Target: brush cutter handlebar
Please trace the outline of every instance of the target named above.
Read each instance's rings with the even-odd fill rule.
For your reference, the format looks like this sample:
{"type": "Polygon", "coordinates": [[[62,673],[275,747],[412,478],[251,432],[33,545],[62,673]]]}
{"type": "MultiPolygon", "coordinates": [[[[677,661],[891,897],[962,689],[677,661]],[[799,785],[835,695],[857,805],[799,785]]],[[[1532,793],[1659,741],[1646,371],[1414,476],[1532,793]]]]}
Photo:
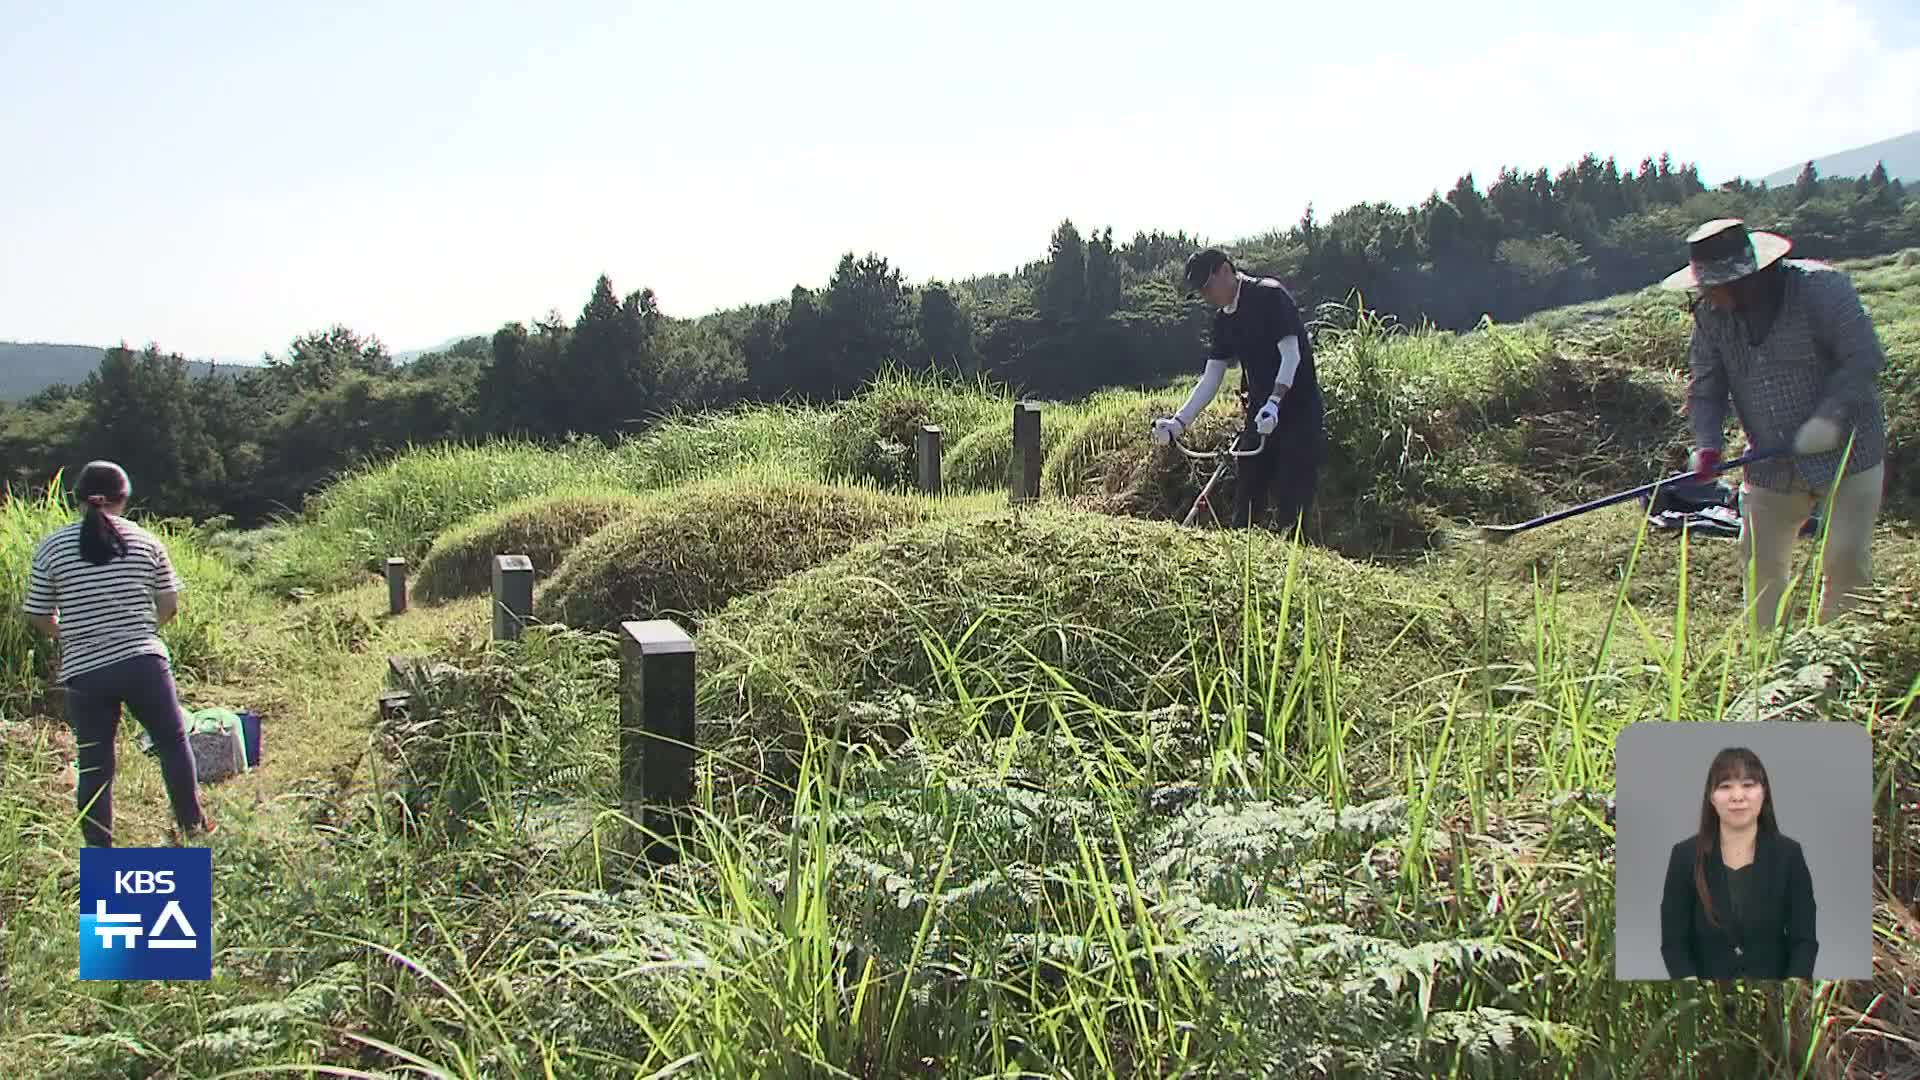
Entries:
{"type": "MultiPolygon", "coordinates": [[[[1203,507],[1210,508],[1209,496],[1212,490],[1229,468],[1229,463],[1235,459],[1251,457],[1262,452],[1266,446],[1267,436],[1262,434],[1253,448],[1248,450],[1237,450],[1230,444],[1220,450],[1207,452],[1195,450],[1185,445],[1176,437],[1169,441],[1184,455],[1191,460],[1215,462],[1215,467],[1211,475],[1201,489],[1183,521],[1183,527],[1192,525],[1203,507]]],[[[1243,432],[1233,440],[1238,443],[1245,435],[1253,432],[1243,432]]]]}
{"type": "Polygon", "coordinates": [[[1253,448],[1248,450],[1237,450],[1230,445],[1222,450],[1208,451],[1199,451],[1186,446],[1177,436],[1170,441],[1183,455],[1191,459],[1211,461],[1216,460],[1223,455],[1233,458],[1244,458],[1258,455],[1264,450],[1268,436],[1262,434],[1253,448]]]}

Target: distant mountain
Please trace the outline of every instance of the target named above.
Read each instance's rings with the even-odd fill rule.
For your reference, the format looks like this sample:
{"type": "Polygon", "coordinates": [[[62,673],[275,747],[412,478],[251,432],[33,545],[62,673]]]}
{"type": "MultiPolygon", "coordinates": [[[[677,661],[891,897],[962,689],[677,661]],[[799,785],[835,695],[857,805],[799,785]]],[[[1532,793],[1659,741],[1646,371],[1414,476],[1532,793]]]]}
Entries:
{"type": "MultiPolygon", "coordinates": [[[[1890,179],[1899,179],[1905,184],[1920,183],[1920,129],[1868,145],[1813,158],[1816,173],[1821,177],[1858,177],[1870,174],[1878,161],[1883,163],[1890,179]]],[[[1767,186],[1778,187],[1793,184],[1805,164],[1803,160],[1764,177],[1767,186]]]]}
{"type": "Polygon", "coordinates": [[[471,337],[491,338],[491,332],[484,334],[455,336],[428,348],[406,350],[392,353],[394,364],[404,365],[430,353],[439,352],[450,349],[471,337]]]}
{"type": "MultiPolygon", "coordinates": [[[[61,344],[0,342],[0,401],[18,402],[57,384],[79,385],[98,367],[105,354],[105,349],[92,346],[61,344]]],[[[222,361],[188,361],[189,375],[229,374],[246,366],[222,361]]]]}
{"type": "MultiPolygon", "coordinates": [[[[80,385],[99,365],[106,351],[100,347],[65,344],[0,342],[0,402],[18,402],[56,384],[80,385]]],[[[190,375],[231,374],[238,370],[260,366],[257,362],[222,360],[189,360],[188,365],[190,375]]],[[[408,350],[393,354],[395,363],[404,365],[426,354],[450,349],[474,334],[449,339],[429,348],[408,350]]]]}

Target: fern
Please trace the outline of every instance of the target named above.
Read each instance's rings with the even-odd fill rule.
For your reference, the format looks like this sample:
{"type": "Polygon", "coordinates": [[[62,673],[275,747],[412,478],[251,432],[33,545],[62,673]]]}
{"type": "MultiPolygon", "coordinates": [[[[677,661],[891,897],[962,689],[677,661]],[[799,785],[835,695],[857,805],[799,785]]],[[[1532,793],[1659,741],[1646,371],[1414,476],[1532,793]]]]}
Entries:
{"type": "Polygon", "coordinates": [[[44,1036],[45,1041],[64,1059],[70,1062],[84,1062],[96,1070],[111,1069],[124,1072],[129,1059],[145,1062],[157,1062],[165,1056],[156,1048],[141,1040],[118,1032],[101,1032],[87,1035],[59,1034],[44,1036]]]}
{"type": "Polygon", "coordinates": [[[1194,886],[1208,899],[1229,904],[1244,896],[1246,903],[1259,904],[1274,890],[1302,883],[1315,855],[1326,850],[1362,848],[1403,826],[1407,801],[1396,796],[1335,813],[1317,799],[1291,806],[1260,802],[1226,808],[1207,805],[1189,806],[1156,838],[1162,851],[1146,863],[1144,877],[1157,888],[1171,888],[1176,882],[1194,886]]]}
{"type": "Polygon", "coordinates": [[[342,1008],[349,1007],[358,995],[360,977],[358,964],[342,960],[302,983],[282,998],[230,1007],[211,1015],[207,1021],[214,1026],[252,1025],[270,1028],[285,1025],[323,1022],[342,1008]]]}
{"type": "Polygon", "coordinates": [[[1456,1046],[1465,1051],[1470,1062],[1484,1069],[1499,1066],[1537,1065],[1541,1054],[1550,1049],[1571,1055],[1588,1036],[1577,1027],[1539,1019],[1499,1008],[1481,1006],[1473,1009],[1440,1011],[1429,1017],[1426,1041],[1433,1047],[1456,1046]]]}
{"type": "Polygon", "coordinates": [[[1796,720],[1813,721],[1841,718],[1833,715],[1839,709],[1860,704],[1858,700],[1871,682],[1861,655],[1866,649],[1867,628],[1845,624],[1804,628],[1788,636],[1781,644],[1780,651],[1754,684],[1741,692],[1727,708],[1722,719],[1740,721],[1796,720]]]}
{"type": "Polygon", "coordinates": [[[1409,979],[1420,985],[1423,1001],[1443,965],[1464,976],[1483,972],[1497,961],[1518,969],[1523,962],[1518,951],[1487,940],[1443,940],[1407,945],[1330,928],[1335,940],[1308,950],[1308,959],[1314,963],[1365,958],[1365,969],[1341,983],[1342,992],[1353,996],[1368,995],[1383,987],[1388,996],[1397,995],[1409,979]]]}

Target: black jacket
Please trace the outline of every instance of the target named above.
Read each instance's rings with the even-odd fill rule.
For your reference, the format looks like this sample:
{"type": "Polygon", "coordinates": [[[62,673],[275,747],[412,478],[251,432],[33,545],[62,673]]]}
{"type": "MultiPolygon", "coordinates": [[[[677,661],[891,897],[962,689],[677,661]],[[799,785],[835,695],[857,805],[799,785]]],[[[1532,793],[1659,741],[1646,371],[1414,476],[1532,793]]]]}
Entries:
{"type": "Polygon", "coordinates": [[[1736,979],[1811,979],[1817,950],[1815,898],[1809,870],[1800,844],[1787,836],[1762,832],[1757,838],[1750,890],[1742,917],[1736,921],[1731,911],[1727,871],[1720,858],[1717,835],[1707,857],[1706,880],[1718,926],[1708,925],[1693,883],[1694,838],[1690,837],[1672,846],[1661,904],[1661,955],[1671,978],[1736,979]]]}
{"type": "Polygon", "coordinates": [[[1291,293],[1278,280],[1241,275],[1238,301],[1233,315],[1223,309],[1215,312],[1208,354],[1210,359],[1239,361],[1244,418],[1248,428],[1271,394],[1282,364],[1279,343],[1288,336],[1296,337],[1300,353],[1299,365],[1282,402],[1276,432],[1282,439],[1319,433],[1324,424],[1324,405],[1318,379],[1311,335],[1291,293]]]}

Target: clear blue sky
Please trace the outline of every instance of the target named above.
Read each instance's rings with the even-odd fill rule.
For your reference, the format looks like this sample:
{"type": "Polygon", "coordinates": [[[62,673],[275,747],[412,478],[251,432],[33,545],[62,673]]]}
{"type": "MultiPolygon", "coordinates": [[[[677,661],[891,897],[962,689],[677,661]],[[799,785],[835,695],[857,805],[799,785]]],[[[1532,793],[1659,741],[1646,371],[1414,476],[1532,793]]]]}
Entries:
{"type": "Polygon", "coordinates": [[[253,358],[337,321],[404,351],[582,305],[602,271],[620,292],[652,286],[669,314],[686,317],[823,284],[842,251],[879,251],[915,281],[1005,270],[1042,255],[1053,226],[1185,229],[1220,241],[1293,224],[1311,199],[1323,217],[1358,200],[1412,203],[1469,169],[1485,184],[1502,164],[1558,167],[1591,150],[1633,162],[1666,149],[1716,182],[1920,128],[1920,17],[1910,0],[1617,1],[1602,5],[1372,3],[1327,5],[1118,3],[828,4],[561,3],[69,4],[0,0],[0,340],[158,344],[191,357],[253,358]]]}

